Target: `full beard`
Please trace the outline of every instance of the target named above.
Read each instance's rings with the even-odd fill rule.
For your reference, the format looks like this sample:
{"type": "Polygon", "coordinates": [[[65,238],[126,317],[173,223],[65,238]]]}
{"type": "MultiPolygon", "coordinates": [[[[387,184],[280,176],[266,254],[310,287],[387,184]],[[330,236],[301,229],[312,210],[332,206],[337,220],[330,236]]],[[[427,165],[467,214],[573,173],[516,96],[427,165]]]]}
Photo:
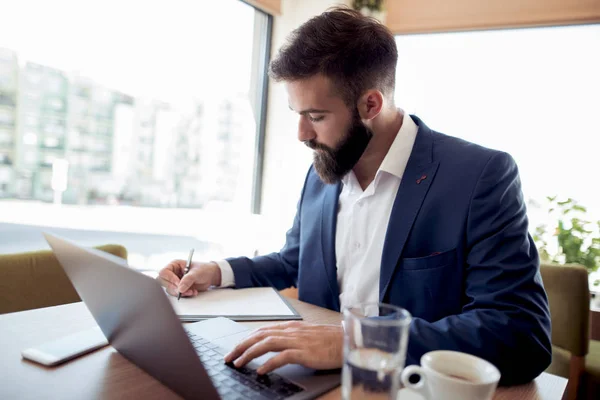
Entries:
{"type": "Polygon", "coordinates": [[[363,124],[357,110],[355,110],[351,125],[339,145],[335,148],[331,148],[325,145],[317,143],[312,140],[306,143],[310,148],[314,150],[313,160],[313,164],[317,173],[322,181],[327,184],[333,184],[339,182],[346,174],[352,170],[359,160],[366,149],[373,135],[372,131],[363,124]]]}

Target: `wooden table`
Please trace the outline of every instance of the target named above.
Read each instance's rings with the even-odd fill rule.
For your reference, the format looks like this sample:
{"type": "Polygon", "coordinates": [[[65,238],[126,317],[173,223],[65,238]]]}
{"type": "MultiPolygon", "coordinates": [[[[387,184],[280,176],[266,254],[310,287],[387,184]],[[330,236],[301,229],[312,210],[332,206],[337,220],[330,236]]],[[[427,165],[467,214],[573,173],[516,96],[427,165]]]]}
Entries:
{"type": "MultiPolygon", "coordinates": [[[[25,348],[84,329],[90,328],[96,325],[90,313],[81,302],[67,305],[10,314],[0,315],[0,399],[133,399],[137,398],[152,399],[179,399],[180,397],[124,358],[110,346],[104,348],[60,366],[52,368],[43,367],[22,359],[20,351],[25,348]]],[[[567,383],[567,379],[544,373],[534,381],[525,385],[498,389],[494,399],[553,400],[561,399],[567,383]]],[[[339,323],[341,314],[295,300],[289,300],[307,322],[320,323],[339,323]]],[[[321,397],[325,399],[340,399],[340,388],[321,397]]],[[[268,323],[251,322],[246,325],[257,327],[268,323]]]]}

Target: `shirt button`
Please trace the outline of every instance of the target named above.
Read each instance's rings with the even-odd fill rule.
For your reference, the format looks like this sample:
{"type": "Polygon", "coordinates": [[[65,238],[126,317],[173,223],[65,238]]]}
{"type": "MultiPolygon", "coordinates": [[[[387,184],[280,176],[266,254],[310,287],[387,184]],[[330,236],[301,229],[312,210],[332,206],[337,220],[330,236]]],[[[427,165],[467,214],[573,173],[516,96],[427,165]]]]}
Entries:
{"type": "Polygon", "coordinates": [[[358,249],[360,249],[361,248],[361,244],[358,242],[355,243],[355,248],[358,249]]]}

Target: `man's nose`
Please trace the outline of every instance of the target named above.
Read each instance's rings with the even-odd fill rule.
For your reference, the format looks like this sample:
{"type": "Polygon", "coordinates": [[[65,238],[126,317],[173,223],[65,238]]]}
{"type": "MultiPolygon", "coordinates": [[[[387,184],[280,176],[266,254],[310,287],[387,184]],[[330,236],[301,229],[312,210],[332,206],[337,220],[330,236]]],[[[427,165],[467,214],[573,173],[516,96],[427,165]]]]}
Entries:
{"type": "Polygon", "coordinates": [[[301,115],[299,119],[298,126],[298,138],[302,143],[315,138],[316,134],[306,116],[301,115]]]}

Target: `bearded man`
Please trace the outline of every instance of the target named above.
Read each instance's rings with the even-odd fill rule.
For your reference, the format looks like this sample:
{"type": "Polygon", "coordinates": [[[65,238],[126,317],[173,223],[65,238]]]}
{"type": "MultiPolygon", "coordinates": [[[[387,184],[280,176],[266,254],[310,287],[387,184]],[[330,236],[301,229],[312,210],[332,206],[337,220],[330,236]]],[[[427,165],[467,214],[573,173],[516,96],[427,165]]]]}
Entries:
{"type": "MultiPolygon", "coordinates": [[[[406,364],[416,364],[427,351],[443,349],[470,353],[496,364],[502,375],[502,384],[516,384],[532,380],[549,365],[551,358],[550,323],[548,303],[539,272],[538,252],[528,232],[528,221],[517,166],[510,155],[434,131],[417,117],[406,113],[393,102],[398,55],[394,37],[385,26],[350,9],[335,8],[313,18],[295,30],[270,66],[270,77],[286,85],[290,109],[299,115],[298,139],[314,150],[314,161],[305,178],[293,225],[287,234],[285,246],[277,253],[251,258],[241,257],[212,262],[195,262],[184,277],[185,260],[175,260],[162,270],[159,278],[171,295],[193,296],[210,287],[245,287],[269,286],[280,289],[296,286],[301,300],[336,311],[364,303],[387,303],[405,308],[412,314],[406,364]]],[[[343,327],[295,322],[258,330],[224,358],[239,367],[270,351],[280,352],[259,368],[258,373],[266,373],[286,364],[295,363],[318,369],[340,368],[343,362],[343,327]]]]}

